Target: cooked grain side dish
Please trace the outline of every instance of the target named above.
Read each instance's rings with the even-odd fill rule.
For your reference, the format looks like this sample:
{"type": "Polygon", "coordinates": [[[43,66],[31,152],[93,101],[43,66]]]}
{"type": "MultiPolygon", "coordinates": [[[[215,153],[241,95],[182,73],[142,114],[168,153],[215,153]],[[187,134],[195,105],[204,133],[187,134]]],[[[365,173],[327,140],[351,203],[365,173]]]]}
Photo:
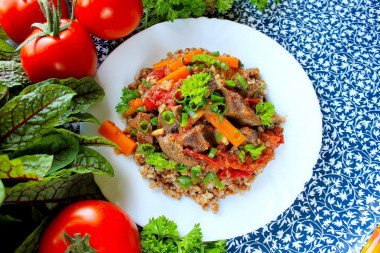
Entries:
{"type": "Polygon", "coordinates": [[[266,97],[267,85],[260,77],[258,68],[245,69],[238,58],[200,48],[192,48],[169,53],[166,58],[153,65],[153,68],[142,68],[132,84],[123,89],[122,100],[115,109],[122,114],[127,124],[124,132],[136,140],[138,145],[134,153],[134,159],[140,167],[141,176],[150,181],[150,188],[161,188],[164,194],[179,199],[184,195],[191,198],[205,210],[211,210],[216,213],[219,207],[219,199],[223,199],[228,195],[247,192],[257,175],[262,172],[267,163],[275,158],[275,149],[284,142],[282,123],[285,119],[275,113],[274,106],[266,97]]]}

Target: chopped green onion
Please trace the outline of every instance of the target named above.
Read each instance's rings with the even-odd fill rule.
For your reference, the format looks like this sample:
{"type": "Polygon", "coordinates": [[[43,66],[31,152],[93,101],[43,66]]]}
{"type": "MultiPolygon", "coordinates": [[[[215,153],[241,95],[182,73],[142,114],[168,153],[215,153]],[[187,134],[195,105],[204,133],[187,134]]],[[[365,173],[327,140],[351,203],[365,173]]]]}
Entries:
{"type": "Polygon", "coordinates": [[[252,96],[252,97],[256,97],[257,94],[265,87],[265,83],[263,83],[259,89],[255,91],[253,95],[252,96]]]}
{"type": "Polygon", "coordinates": [[[216,57],[220,55],[220,52],[218,51],[214,51],[216,52],[212,52],[212,56],[216,56],[216,57]]]}
{"type": "Polygon", "coordinates": [[[148,88],[151,88],[152,87],[152,83],[149,82],[144,79],[142,80],[142,84],[148,88]]]}
{"type": "Polygon", "coordinates": [[[203,65],[199,63],[196,63],[192,65],[193,67],[194,68],[199,67],[201,71],[202,69],[203,71],[203,65]]]}
{"type": "Polygon", "coordinates": [[[135,128],[130,128],[132,129],[128,132],[131,134],[135,134],[139,131],[135,128]]]}
{"type": "Polygon", "coordinates": [[[185,102],[185,99],[179,100],[177,99],[176,94],[179,92],[181,92],[180,89],[178,89],[174,92],[173,97],[173,98],[177,103],[181,104],[185,102]]]}
{"type": "Polygon", "coordinates": [[[158,119],[159,118],[155,117],[150,120],[150,121],[153,126],[156,126],[158,123],[158,119]]]}
{"type": "Polygon", "coordinates": [[[217,176],[214,172],[209,172],[205,178],[203,180],[203,184],[206,185],[211,181],[209,180],[213,180],[216,185],[219,189],[224,189],[224,186],[223,185],[217,176]]]}
{"type": "Polygon", "coordinates": [[[222,103],[215,103],[211,105],[210,110],[212,112],[215,114],[220,115],[224,115],[227,109],[226,104],[222,103]],[[222,108],[222,110],[218,107],[221,106],[222,108]]]}
{"type": "Polygon", "coordinates": [[[176,168],[178,172],[183,173],[187,172],[189,168],[182,164],[177,164],[176,168]]]}
{"type": "Polygon", "coordinates": [[[222,70],[227,71],[229,68],[229,64],[224,62],[220,64],[222,65],[221,66],[222,70]]]}
{"type": "Polygon", "coordinates": [[[207,103],[207,100],[204,98],[202,98],[202,100],[198,105],[198,109],[204,109],[207,103]]]}
{"type": "Polygon", "coordinates": [[[246,88],[247,90],[248,86],[246,82],[242,76],[238,74],[236,77],[236,78],[245,90],[246,88]]]}
{"type": "Polygon", "coordinates": [[[181,187],[181,188],[186,189],[192,185],[193,183],[191,179],[189,178],[191,177],[186,176],[182,176],[177,178],[177,182],[179,182],[179,183],[181,187]]]}
{"type": "Polygon", "coordinates": [[[232,136],[236,141],[240,140],[242,137],[242,133],[237,129],[235,129],[232,136]],[[238,135],[240,136],[236,137],[236,133],[240,134],[238,135]]]}
{"type": "Polygon", "coordinates": [[[187,65],[187,68],[191,75],[193,72],[193,68],[189,65],[187,65]]]}
{"type": "Polygon", "coordinates": [[[136,111],[137,112],[145,112],[146,111],[145,107],[141,106],[137,108],[136,111]]]}
{"type": "Polygon", "coordinates": [[[198,109],[199,106],[192,101],[191,101],[188,106],[189,106],[189,109],[193,111],[199,110],[198,109]]]}
{"type": "Polygon", "coordinates": [[[163,121],[167,124],[171,124],[174,123],[175,119],[173,112],[169,111],[165,111],[162,113],[162,117],[163,121]],[[168,116],[169,118],[169,119],[167,118],[168,116]]]}
{"type": "Polygon", "coordinates": [[[213,158],[214,158],[215,155],[217,151],[217,149],[213,147],[210,152],[208,156],[208,157],[213,158]]]}
{"type": "Polygon", "coordinates": [[[189,107],[185,107],[184,109],[189,116],[193,118],[197,118],[198,117],[197,113],[196,113],[188,108],[189,107]]]}
{"type": "Polygon", "coordinates": [[[190,174],[191,178],[195,184],[199,182],[200,181],[199,176],[200,173],[202,172],[201,167],[192,167],[191,170],[190,174]]]}
{"type": "Polygon", "coordinates": [[[182,113],[182,117],[180,125],[180,127],[183,127],[187,125],[188,121],[188,116],[190,116],[186,113],[182,113]]]}
{"type": "Polygon", "coordinates": [[[148,122],[144,120],[143,122],[142,120],[139,124],[139,129],[143,132],[147,132],[149,129],[149,124],[148,122]]]}
{"type": "Polygon", "coordinates": [[[213,65],[216,67],[220,67],[222,64],[220,60],[219,59],[215,61],[213,65]]]}
{"type": "Polygon", "coordinates": [[[212,92],[210,97],[211,101],[216,102],[222,102],[224,101],[224,97],[218,92],[214,91],[215,92],[212,92]]]}
{"type": "Polygon", "coordinates": [[[155,147],[153,145],[149,144],[140,144],[136,149],[136,151],[135,152],[139,154],[145,154],[145,155],[154,153],[155,149],[155,147]]]}
{"type": "Polygon", "coordinates": [[[232,87],[236,87],[236,82],[232,80],[228,80],[225,82],[225,86],[232,87]]]}

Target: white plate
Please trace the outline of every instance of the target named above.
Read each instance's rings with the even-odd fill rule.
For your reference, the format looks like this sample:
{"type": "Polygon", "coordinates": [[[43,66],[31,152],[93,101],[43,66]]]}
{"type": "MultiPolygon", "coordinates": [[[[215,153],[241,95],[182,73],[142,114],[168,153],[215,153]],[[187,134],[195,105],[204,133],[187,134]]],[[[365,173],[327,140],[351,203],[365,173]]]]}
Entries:
{"type": "MultiPolygon", "coordinates": [[[[285,143],[276,150],[276,159],[270,163],[254,182],[250,191],[244,195],[232,195],[220,201],[219,211],[216,215],[209,211],[205,211],[190,198],[184,197],[179,201],[165,195],[158,189],[150,189],[148,180],[142,178],[132,157],[116,156],[111,148],[101,148],[97,149],[114,165],[115,177],[96,175],[95,180],[106,198],[123,209],[140,225],[145,225],[151,217],[163,215],[176,222],[182,235],[188,232],[196,223],[200,223],[204,240],[214,240],[230,238],[254,231],[275,219],[292,204],[312,174],[312,170],[318,158],[322,136],[322,124],[320,108],[315,92],[310,81],[300,65],[284,48],[265,35],[247,26],[224,20],[200,18],[179,20],[158,24],[135,35],[116,48],[98,69],[96,78],[105,90],[106,96],[102,102],[91,108],[91,112],[101,120],[113,120],[121,129],[125,127],[114,108],[119,101],[122,88],[132,82],[141,68],[150,67],[161,59],[166,57],[166,53],[185,48],[200,47],[238,57],[247,68],[256,67],[260,69],[262,77],[268,85],[269,98],[280,115],[289,115],[284,126],[285,143]]],[[[84,124],[81,129],[84,134],[97,135],[97,128],[92,125],[84,124]]]]}

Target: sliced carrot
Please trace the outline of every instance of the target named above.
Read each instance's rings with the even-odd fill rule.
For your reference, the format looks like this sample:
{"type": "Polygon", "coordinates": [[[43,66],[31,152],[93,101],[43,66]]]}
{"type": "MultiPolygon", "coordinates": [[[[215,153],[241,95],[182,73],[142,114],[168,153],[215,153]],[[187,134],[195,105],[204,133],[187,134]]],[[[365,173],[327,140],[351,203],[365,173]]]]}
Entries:
{"type": "Polygon", "coordinates": [[[159,84],[163,83],[165,81],[170,81],[176,82],[182,79],[185,79],[190,73],[186,66],[183,66],[181,67],[175,71],[169,74],[163,78],[157,81],[156,83],[159,84]]]}
{"type": "Polygon", "coordinates": [[[184,55],[185,56],[180,57],[176,60],[172,62],[168,65],[169,71],[172,72],[178,69],[183,66],[191,63],[192,62],[192,58],[196,55],[204,53],[203,52],[203,50],[199,49],[197,49],[189,53],[184,55]]]}
{"type": "Polygon", "coordinates": [[[219,60],[223,63],[226,63],[230,66],[228,67],[234,68],[238,68],[239,64],[239,59],[235,57],[213,57],[218,60],[219,60]]]}
{"type": "Polygon", "coordinates": [[[246,139],[246,137],[236,128],[226,119],[223,117],[220,123],[219,122],[220,116],[212,113],[213,112],[207,111],[206,111],[205,115],[204,115],[209,122],[222,133],[222,135],[226,137],[233,145],[237,147],[243,143],[246,139]]]}
{"type": "Polygon", "coordinates": [[[139,107],[143,106],[143,100],[139,98],[138,98],[131,100],[128,104],[130,105],[129,109],[127,109],[125,113],[124,112],[123,116],[126,117],[133,115],[139,107]]]}
{"type": "Polygon", "coordinates": [[[128,136],[114,124],[115,123],[109,120],[107,120],[103,122],[98,130],[99,133],[106,138],[119,146],[121,150],[121,152],[127,156],[133,153],[137,146],[137,144],[135,140],[128,136]]]}
{"type": "Polygon", "coordinates": [[[162,68],[167,67],[167,65],[171,62],[175,60],[175,58],[169,58],[167,59],[161,60],[160,62],[153,64],[153,68],[155,69],[159,69],[162,68]]]}

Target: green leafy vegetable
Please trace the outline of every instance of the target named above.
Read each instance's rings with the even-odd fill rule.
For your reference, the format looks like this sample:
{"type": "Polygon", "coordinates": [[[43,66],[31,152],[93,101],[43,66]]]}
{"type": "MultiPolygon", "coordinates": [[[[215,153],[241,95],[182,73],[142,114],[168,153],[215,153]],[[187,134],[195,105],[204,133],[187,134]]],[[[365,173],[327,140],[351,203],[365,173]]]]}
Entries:
{"type": "Polygon", "coordinates": [[[209,82],[211,79],[211,75],[207,73],[197,73],[199,74],[194,74],[191,78],[183,80],[183,84],[180,89],[183,97],[185,98],[189,98],[189,104],[192,103],[196,105],[202,103],[203,99],[203,98],[209,91],[208,87],[204,85],[209,82]]]}
{"type": "MultiPolygon", "coordinates": [[[[256,146],[252,144],[248,144],[240,148],[243,149],[249,153],[253,160],[254,160],[258,159],[262,152],[266,147],[264,145],[258,146],[256,146]]],[[[242,150],[241,150],[241,152],[245,152],[242,150]]],[[[240,158],[240,153],[239,156],[240,158]]]]}
{"type": "Polygon", "coordinates": [[[207,65],[211,65],[215,63],[216,61],[216,59],[209,55],[205,54],[198,54],[200,55],[196,55],[192,58],[192,62],[196,62],[197,61],[206,63],[207,65]]]}
{"type": "Polygon", "coordinates": [[[233,1],[234,0],[215,0],[215,7],[218,11],[219,13],[223,13],[230,9],[232,5],[233,1]]]}
{"type": "Polygon", "coordinates": [[[222,253],[227,252],[226,245],[225,246],[226,241],[208,242],[202,242],[202,233],[199,224],[195,224],[193,228],[189,233],[182,237],[179,236],[177,224],[163,216],[150,219],[147,225],[144,226],[140,235],[141,237],[142,253],[167,253],[171,252],[188,253],[202,252],[211,253],[222,253]]]}
{"type": "Polygon", "coordinates": [[[263,125],[265,126],[269,126],[272,122],[272,118],[274,114],[274,109],[275,109],[274,105],[270,102],[269,101],[264,103],[265,102],[260,101],[256,106],[256,112],[257,116],[261,119],[263,125]]]}
{"type": "Polygon", "coordinates": [[[39,246],[39,239],[46,226],[48,222],[48,217],[45,217],[40,224],[24,241],[14,252],[17,253],[32,253],[37,251],[39,246]]]}
{"type": "Polygon", "coordinates": [[[13,150],[24,149],[36,142],[51,128],[57,124],[60,118],[65,112],[71,101],[71,99],[76,93],[70,88],[59,85],[46,85],[36,89],[35,91],[22,96],[18,96],[9,101],[5,106],[0,109],[0,150],[13,150]]]}
{"type": "Polygon", "coordinates": [[[3,202],[5,198],[5,189],[4,185],[0,179],[0,207],[3,202]]]}
{"type": "Polygon", "coordinates": [[[67,118],[63,121],[63,123],[78,122],[91,122],[99,125],[101,124],[99,120],[93,115],[89,113],[85,112],[84,113],[80,113],[72,114],[67,118]]]}
{"type": "Polygon", "coordinates": [[[38,142],[34,144],[25,150],[17,151],[12,154],[13,157],[17,157],[22,155],[41,154],[48,154],[54,156],[53,162],[49,171],[48,174],[50,174],[66,166],[72,162],[78,154],[79,150],[79,141],[75,137],[65,134],[54,134],[45,136],[38,142]]]}
{"type": "Polygon", "coordinates": [[[84,146],[80,146],[79,152],[72,163],[65,167],[65,170],[83,174],[90,172],[98,174],[102,174],[110,176],[114,175],[113,169],[110,163],[100,154],[96,151],[92,149],[88,148],[84,146]]]}
{"type": "Polygon", "coordinates": [[[101,198],[101,193],[97,185],[93,183],[93,174],[89,173],[84,174],[75,174],[67,178],[45,178],[41,181],[30,181],[23,183],[19,183],[12,187],[6,187],[6,196],[4,200],[3,205],[25,204],[30,203],[45,203],[50,210],[60,204],[66,204],[93,196],[93,198],[101,198]]]}
{"type": "Polygon", "coordinates": [[[15,52],[13,47],[9,44],[3,40],[0,39],[0,60],[3,61],[7,61],[11,60],[13,56],[17,55],[17,52],[15,52]]]}
{"type": "Polygon", "coordinates": [[[0,27],[0,39],[5,41],[6,40],[11,39],[9,37],[5,32],[1,26],[0,27]]]}
{"type": "Polygon", "coordinates": [[[27,155],[11,160],[10,161],[8,155],[0,155],[0,179],[17,179],[42,180],[42,179],[50,168],[51,168],[53,160],[53,156],[45,154],[38,154],[34,155],[27,155]]]}
{"type": "Polygon", "coordinates": [[[134,99],[137,98],[141,97],[140,96],[138,93],[137,89],[131,90],[127,89],[129,88],[124,87],[122,90],[122,96],[120,97],[121,101],[121,102],[117,104],[115,108],[118,113],[123,114],[130,108],[129,102],[134,99]]]}
{"type": "Polygon", "coordinates": [[[164,158],[162,153],[155,152],[157,153],[154,153],[147,155],[146,160],[146,164],[155,165],[157,170],[168,169],[172,169],[176,168],[176,162],[170,161],[170,162],[164,158]]]}
{"type": "Polygon", "coordinates": [[[243,163],[245,162],[245,151],[244,150],[240,150],[240,152],[238,156],[243,163]]]}
{"type": "Polygon", "coordinates": [[[23,70],[21,63],[20,63],[13,61],[0,61],[0,84],[2,84],[8,87],[20,86],[21,85],[25,86],[31,84],[30,80],[27,77],[23,70]]]}

